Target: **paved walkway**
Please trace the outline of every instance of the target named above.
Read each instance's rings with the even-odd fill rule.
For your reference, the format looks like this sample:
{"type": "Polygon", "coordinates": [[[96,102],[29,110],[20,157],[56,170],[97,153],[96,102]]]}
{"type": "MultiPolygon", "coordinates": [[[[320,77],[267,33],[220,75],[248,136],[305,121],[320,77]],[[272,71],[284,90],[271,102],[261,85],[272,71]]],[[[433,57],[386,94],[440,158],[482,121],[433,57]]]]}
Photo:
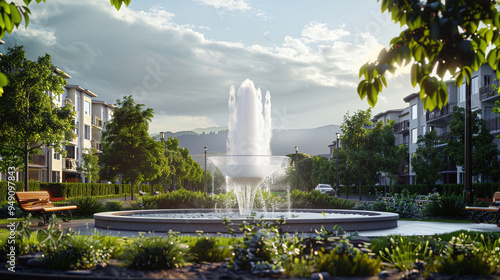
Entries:
{"type": "MultiPolygon", "coordinates": [[[[390,229],[380,230],[358,231],[359,235],[370,237],[386,236],[391,235],[429,235],[447,233],[460,230],[494,232],[500,232],[500,228],[493,224],[458,223],[429,222],[425,221],[414,221],[398,220],[398,227],[390,229]]],[[[134,231],[110,230],[95,228],[93,219],[84,219],[80,220],[72,220],[66,223],[62,221],[60,224],[62,229],[66,229],[71,227],[74,231],[83,235],[88,235],[96,233],[106,235],[125,237],[138,237],[140,234],[160,236],[167,234],[163,232],[147,233],[134,231]]],[[[38,228],[34,224],[33,229],[38,228]]],[[[1,226],[5,228],[6,224],[1,226]]]]}

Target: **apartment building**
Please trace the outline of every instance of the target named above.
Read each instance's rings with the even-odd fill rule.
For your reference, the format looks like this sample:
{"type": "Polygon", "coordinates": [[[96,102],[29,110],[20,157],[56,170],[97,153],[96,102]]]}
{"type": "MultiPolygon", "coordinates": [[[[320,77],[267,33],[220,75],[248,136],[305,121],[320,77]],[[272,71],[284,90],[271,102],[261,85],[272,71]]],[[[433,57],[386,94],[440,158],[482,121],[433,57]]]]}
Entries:
{"type": "MultiPolygon", "coordinates": [[[[454,79],[446,82],[448,93],[448,104],[441,109],[436,109],[431,112],[424,110],[423,105],[418,93],[413,93],[403,98],[406,103],[408,103],[408,107],[402,110],[390,110],[386,112],[378,114],[371,120],[375,122],[382,120],[392,119],[396,121],[394,129],[394,133],[396,137],[396,145],[407,144],[409,149],[408,156],[408,160],[403,163],[404,167],[399,176],[399,183],[406,184],[416,184],[416,178],[415,173],[412,169],[411,164],[411,160],[414,156],[417,149],[417,143],[418,137],[430,131],[436,131],[437,135],[441,137],[441,142],[436,146],[441,152],[447,144],[446,143],[450,138],[450,123],[452,119],[451,113],[454,106],[465,107],[465,94],[466,86],[465,81],[460,87],[456,87],[454,79]]],[[[490,133],[496,136],[500,134],[500,115],[491,112],[495,105],[495,101],[500,100],[500,95],[494,89],[498,89],[498,83],[495,71],[487,64],[483,64],[479,70],[473,73],[471,80],[471,99],[472,111],[481,109],[481,117],[486,120],[490,133]]],[[[450,158],[444,158],[441,174],[441,179],[436,183],[464,183],[464,172],[461,166],[457,166],[450,158]]],[[[383,173],[380,177],[380,183],[384,184],[386,180],[383,173]]],[[[497,146],[500,147],[500,141],[495,139],[497,146]]]]}
{"type": "MultiPolygon", "coordinates": [[[[107,122],[112,119],[114,106],[103,101],[95,100],[97,94],[90,90],[77,85],[65,85],[65,93],[58,95],[48,93],[53,99],[54,103],[58,106],[64,106],[68,104],[73,107],[76,113],[75,118],[76,128],[71,139],[64,141],[62,148],[66,151],[66,156],[64,157],[53,149],[45,146],[41,148],[41,153],[30,156],[28,180],[35,180],[41,182],[86,182],[83,172],[76,170],[83,162],[82,155],[88,152],[91,148],[95,148],[98,153],[102,151],[101,134],[105,127],[107,122]]],[[[18,178],[22,178],[22,172],[19,172],[18,178]]],[[[0,178],[4,178],[4,174],[0,174],[0,178]]]]}

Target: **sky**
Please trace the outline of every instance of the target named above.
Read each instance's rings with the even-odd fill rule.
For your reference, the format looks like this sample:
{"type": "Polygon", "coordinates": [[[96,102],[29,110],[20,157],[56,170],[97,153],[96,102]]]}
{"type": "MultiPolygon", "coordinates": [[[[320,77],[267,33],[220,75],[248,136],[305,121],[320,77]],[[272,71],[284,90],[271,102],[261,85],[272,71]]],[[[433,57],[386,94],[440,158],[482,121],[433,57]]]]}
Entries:
{"type": "MultiPolygon", "coordinates": [[[[24,45],[29,59],[33,60],[47,53],[51,55],[53,64],[70,74],[69,84],[79,85],[96,93],[97,99],[113,104],[131,94],[136,102],[154,109],[155,115],[149,130],[153,134],[163,131],[178,131],[217,126],[227,126],[229,89],[233,85],[237,90],[245,79],[251,79],[260,90],[271,92],[273,129],[313,128],[331,124],[342,124],[344,115],[369,108],[368,102],[359,98],[356,89],[359,79],[358,72],[361,65],[376,58],[380,49],[387,45],[401,31],[399,25],[394,24],[387,13],[381,14],[380,3],[375,0],[340,1],[330,0],[133,0],[128,8],[124,6],[117,12],[108,0],[52,0],[38,4],[34,1],[30,4],[31,16],[28,28],[21,27],[2,39],[6,42],[2,49],[16,45],[24,45]]],[[[404,68],[388,79],[388,88],[384,89],[374,110],[375,114],[391,109],[400,109],[408,106],[402,98],[418,90],[411,87],[408,68],[404,68]]]]}

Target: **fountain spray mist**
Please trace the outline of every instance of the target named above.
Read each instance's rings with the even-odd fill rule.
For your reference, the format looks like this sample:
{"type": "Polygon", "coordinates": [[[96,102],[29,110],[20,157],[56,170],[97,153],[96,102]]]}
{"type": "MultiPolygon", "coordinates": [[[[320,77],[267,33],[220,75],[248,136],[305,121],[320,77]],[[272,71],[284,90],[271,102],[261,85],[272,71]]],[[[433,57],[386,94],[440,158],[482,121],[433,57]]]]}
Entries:
{"type": "Polygon", "coordinates": [[[251,213],[254,202],[256,192],[267,177],[282,168],[288,166],[290,160],[286,157],[272,156],[270,145],[272,135],[271,116],[271,98],[268,90],[263,101],[261,90],[256,88],[251,80],[247,79],[241,85],[236,94],[234,86],[230,88],[228,106],[229,115],[228,126],[228,138],[226,144],[226,156],[220,156],[210,157],[209,160],[226,176],[228,190],[234,190],[236,195],[240,214],[247,215],[251,213]]]}

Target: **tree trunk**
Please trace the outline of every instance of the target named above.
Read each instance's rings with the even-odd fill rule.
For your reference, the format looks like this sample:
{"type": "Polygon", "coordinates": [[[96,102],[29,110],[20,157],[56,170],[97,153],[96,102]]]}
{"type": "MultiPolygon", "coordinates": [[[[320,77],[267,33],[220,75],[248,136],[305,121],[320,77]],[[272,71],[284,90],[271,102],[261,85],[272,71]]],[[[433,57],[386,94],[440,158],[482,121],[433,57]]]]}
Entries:
{"type": "Polygon", "coordinates": [[[24,149],[24,161],[25,165],[24,180],[25,185],[24,190],[25,191],[29,191],[28,185],[29,161],[29,155],[28,144],[26,141],[24,149]]]}
{"type": "Polygon", "coordinates": [[[134,199],[134,190],[133,192],[134,188],[134,182],[132,181],[130,181],[131,189],[131,201],[135,200],[134,199]]]}
{"type": "Polygon", "coordinates": [[[466,91],[465,124],[465,152],[464,161],[465,173],[465,177],[464,202],[471,202],[472,198],[472,131],[471,108],[471,87],[470,83],[466,83],[466,91]]]}
{"type": "Polygon", "coordinates": [[[359,201],[363,200],[362,199],[362,183],[360,179],[359,182],[359,188],[358,186],[359,194],[359,201]]]}

